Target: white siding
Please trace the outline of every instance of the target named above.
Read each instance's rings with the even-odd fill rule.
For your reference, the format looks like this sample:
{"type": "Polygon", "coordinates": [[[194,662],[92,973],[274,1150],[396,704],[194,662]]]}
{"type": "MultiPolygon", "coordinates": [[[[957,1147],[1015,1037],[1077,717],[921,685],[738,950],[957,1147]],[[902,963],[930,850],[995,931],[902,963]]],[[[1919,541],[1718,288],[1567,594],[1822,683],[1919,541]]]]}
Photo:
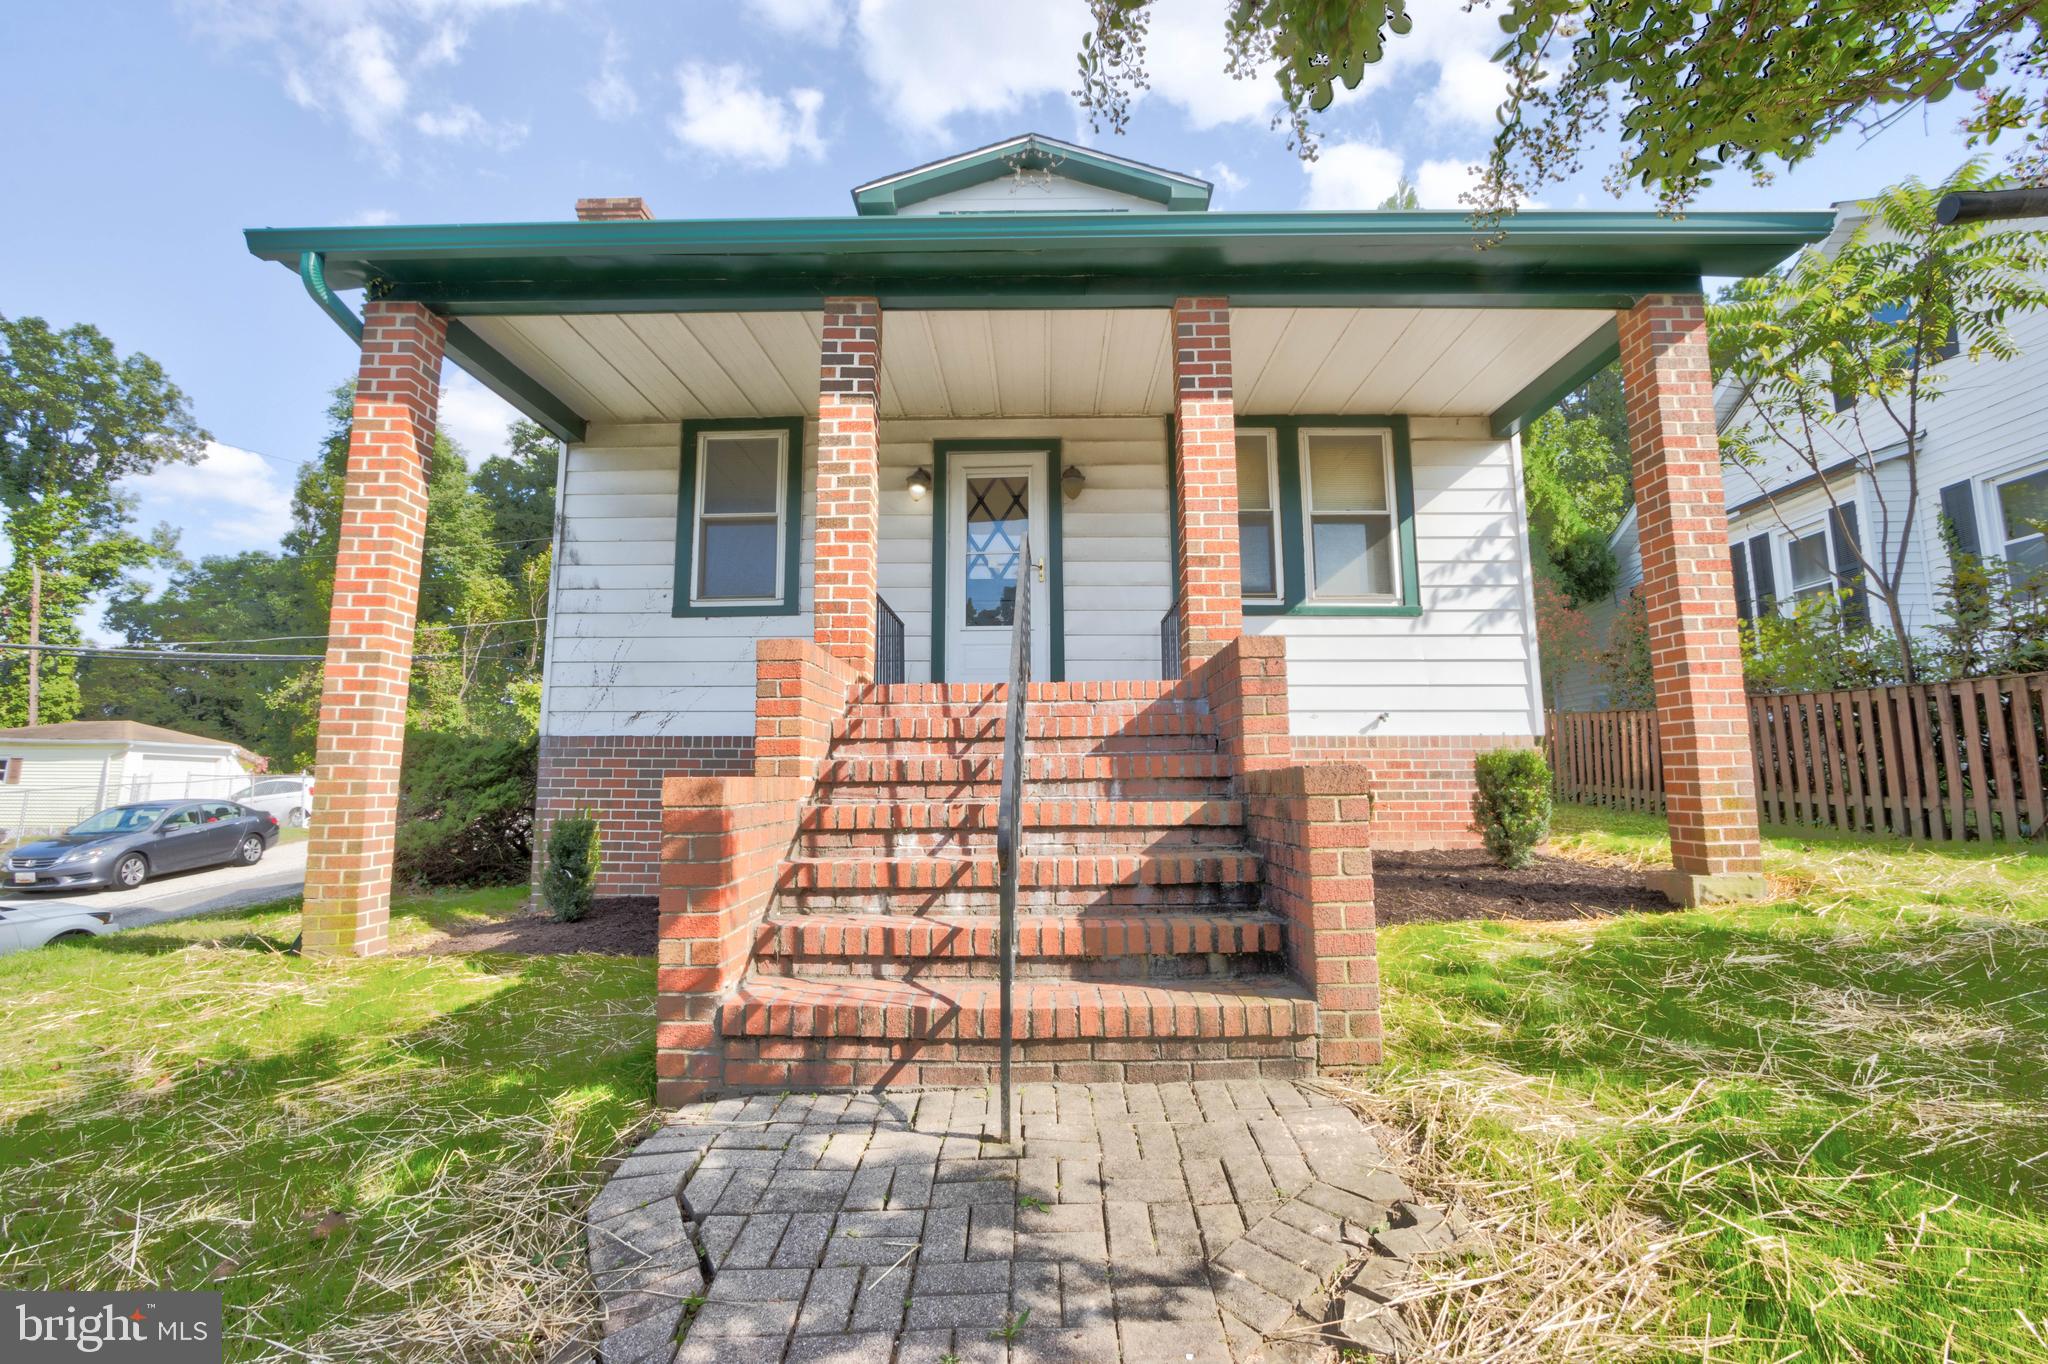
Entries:
{"type": "Polygon", "coordinates": [[[553,584],[554,632],[548,643],[545,733],[560,735],[752,735],[756,639],[810,635],[816,423],[805,423],[802,482],[798,614],[755,617],[676,618],[671,614],[681,433],[677,425],[593,426],[585,443],[568,447],[558,501],[561,546],[553,584]]]}
{"type": "Polygon", "coordinates": [[[1304,735],[1525,735],[1535,733],[1541,718],[1533,703],[1534,625],[1526,577],[1526,523],[1514,444],[1490,436],[1482,420],[1416,419],[1411,426],[1421,613],[1417,618],[1247,616],[1246,631],[1287,635],[1292,731],[1304,735]]]}
{"type": "Polygon", "coordinates": [[[1161,213],[1165,206],[1147,199],[1093,186],[1057,174],[1021,180],[1010,175],[922,200],[899,209],[898,216],[925,216],[966,213],[1032,212],[1049,213],[1076,212],[1118,212],[1161,213]]]}

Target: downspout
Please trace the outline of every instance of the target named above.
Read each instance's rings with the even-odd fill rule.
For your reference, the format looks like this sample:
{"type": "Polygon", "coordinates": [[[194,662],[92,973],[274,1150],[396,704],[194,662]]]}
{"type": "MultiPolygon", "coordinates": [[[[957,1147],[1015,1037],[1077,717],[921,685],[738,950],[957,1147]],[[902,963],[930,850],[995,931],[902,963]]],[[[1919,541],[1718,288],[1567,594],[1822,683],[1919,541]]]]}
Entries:
{"type": "Polygon", "coordinates": [[[300,256],[299,272],[307,292],[336,323],[356,342],[360,345],[364,329],[363,321],[330,289],[324,274],[324,256],[319,252],[303,251],[300,256]]]}

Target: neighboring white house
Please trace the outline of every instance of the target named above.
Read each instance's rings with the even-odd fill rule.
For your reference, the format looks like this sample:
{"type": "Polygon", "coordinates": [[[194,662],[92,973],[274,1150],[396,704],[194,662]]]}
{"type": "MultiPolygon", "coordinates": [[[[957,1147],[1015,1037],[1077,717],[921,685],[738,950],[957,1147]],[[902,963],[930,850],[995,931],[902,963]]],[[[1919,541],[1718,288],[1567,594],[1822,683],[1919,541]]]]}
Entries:
{"type": "MultiPolygon", "coordinates": [[[[1846,587],[1854,609],[1868,609],[1879,626],[1886,624],[1883,604],[1868,601],[1851,543],[1882,542],[1884,564],[1892,561],[1903,534],[1907,538],[1900,604],[1909,631],[1920,636],[1937,623],[1941,590],[1950,569],[1940,521],[1946,515],[1966,551],[2029,566],[2048,564],[2048,540],[2026,523],[2048,518],[2048,310],[2009,320],[2018,355],[2007,361],[1951,355],[1940,360],[1941,396],[1922,407],[1917,497],[1910,496],[1903,438],[1886,447],[1875,433],[1896,428],[1871,399],[1840,414],[1842,423],[1861,422],[1877,456],[1875,477],[1853,443],[1842,448],[1842,458],[1815,471],[1788,451],[1770,452],[1756,466],[1723,467],[1728,530],[1739,615],[1747,620],[1770,608],[1788,612],[1800,599],[1846,587]]],[[[1611,598],[1586,608],[1593,643],[1604,641],[1622,603],[1642,577],[1633,508],[1610,539],[1621,569],[1611,598]]],[[[1553,699],[1565,710],[1597,709],[1609,704],[1607,684],[1582,668],[1569,671],[1553,699]]],[[[1716,392],[1716,423],[1724,434],[1741,426],[1747,411],[1735,387],[1724,383],[1716,392]]],[[[1838,203],[1836,229],[1816,249],[1836,248],[1867,219],[1861,202],[1838,203]]]]}
{"type": "Polygon", "coordinates": [[[0,829],[12,835],[66,828],[106,806],[140,800],[194,797],[233,798],[247,786],[249,774],[263,770],[265,760],[230,742],[129,721],[77,721],[0,729],[0,829]]]}

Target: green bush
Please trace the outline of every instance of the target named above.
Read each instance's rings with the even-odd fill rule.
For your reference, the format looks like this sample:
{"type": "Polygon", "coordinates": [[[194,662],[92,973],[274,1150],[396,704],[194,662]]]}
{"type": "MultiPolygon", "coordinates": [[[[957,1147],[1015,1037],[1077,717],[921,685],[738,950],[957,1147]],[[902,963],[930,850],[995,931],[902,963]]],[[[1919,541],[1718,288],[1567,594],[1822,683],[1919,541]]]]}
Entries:
{"type": "Polygon", "coordinates": [[[1532,861],[1534,849],[1548,834],[1552,812],[1552,776],[1542,752],[1532,748],[1501,748],[1479,754],[1476,760],[1475,820],[1488,850],[1504,868],[1523,868],[1532,861]]]}
{"type": "Polygon", "coordinates": [[[590,909],[601,861],[599,826],[595,819],[587,815],[558,820],[549,834],[547,864],[542,883],[543,897],[557,919],[566,922],[580,920],[590,909]]]}
{"type": "Polygon", "coordinates": [[[533,865],[532,822],[536,796],[537,744],[535,740],[487,739],[472,735],[416,730],[408,733],[401,779],[396,857],[396,878],[412,885],[469,885],[514,884],[528,881],[533,865]]]}

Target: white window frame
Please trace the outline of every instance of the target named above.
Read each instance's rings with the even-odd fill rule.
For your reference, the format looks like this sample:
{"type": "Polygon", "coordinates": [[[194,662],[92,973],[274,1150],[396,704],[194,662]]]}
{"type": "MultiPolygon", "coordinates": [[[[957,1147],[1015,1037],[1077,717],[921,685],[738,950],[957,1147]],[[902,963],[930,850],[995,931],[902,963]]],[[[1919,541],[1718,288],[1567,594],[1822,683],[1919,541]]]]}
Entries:
{"type": "MultiPolygon", "coordinates": [[[[1267,448],[1268,517],[1270,526],[1270,544],[1273,561],[1274,591],[1269,595],[1252,595],[1244,593],[1242,586],[1242,565],[1240,573],[1240,595],[1242,601],[1263,605],[1278,605],[1286,601],[1286,555],[1282,531],[1280,480],[1278,476],[1280,450],[1277,427],[1249,427],[1236,430],[1236,439],[1252,436],[1263,437],[1267,448]]],[[[1240,528],[1245,514],[1240,501],[1240,528]]],[[[1233,446],[1233,461],[1235,457],[1235,440],[1233,446]]]]}
{"type": "Polygon", "coordinates": [[[1775,557],[1779,559],[1783,586],[1778,595],[1778,611],[1784,615],[1792,615],[1807,592],[1822,590],[1831,592],[1839,590],[1840,582],[1835,570],[1835,545],[1829,517],[1824,515],[1786,530],[1780,538],[1782,545],[1775,557]],[[1825,549],[1826,579],[1823,587],[1802,589],[1794,569],[1793,550],[1795,543],[1818,534],[1823,538],[1825,549]]]}
{"type": "Polygon", "coordinates": [[[781,606],[787,589],[784,577],[787,554],[788,518],[788,431],[774,428],[753,430],[735,429],[696,432],[695,479],[691,533],[691,607],[722,607],[781,606]],[[705,490],[709,464],[708,448],[711,441],[756,439],[769,436],[776,441],[776,489],[771,516],[777,529],[774,556],[775,587],[772,594],[764,597],[704,597],[701,583],[705,552],[704,526],[709,522],[756,523],[764,519],[764,513],[709,513],[706,509],[705,490]]]}
{"type": "Polygon", "coordinates": [[[1301,525],[1305,566],[1304,601],[1337,605],[1397,605],[1404,602],[1403,559],[1400,534],[1401,520],[1396,469],[1397,447],[1393,429],[1382,426],[1299,427],[1297,433],[1302,521],[1301,525]],[[1316,437],[1324,435],[1352,437],[1367,435],[1378,437],[1382,445],[1386,508],[1384,512],[1324,513],[1331,517],[1386,516],[1388,523],[1391,549],[1392,585],[1388,593],[1353,596],[1330,595],[1319,591],[1315,555],[1315,513],[1313,497],[1313,447],[1316,437]]]}
{"type": "MultiPolygon", "coordinates": [[[[2006,540],[2003,509],[2000,494],[2001,489],[2007,484],[2048,471],[2048,460],[2038,460],[1979,479],[1981,494],[1980,542],[1989,540],[1986,530],[1996,530],[1998,538],[1996,554],[1992,555],[1988,544],[1979,545],[1987,557],[1996,557],[2005,562],[2010,563],[2009,547],[2017,542],[2006,540]]],[[[2030,534],[2022,540],[2041,538],[2030,534]]]]}

